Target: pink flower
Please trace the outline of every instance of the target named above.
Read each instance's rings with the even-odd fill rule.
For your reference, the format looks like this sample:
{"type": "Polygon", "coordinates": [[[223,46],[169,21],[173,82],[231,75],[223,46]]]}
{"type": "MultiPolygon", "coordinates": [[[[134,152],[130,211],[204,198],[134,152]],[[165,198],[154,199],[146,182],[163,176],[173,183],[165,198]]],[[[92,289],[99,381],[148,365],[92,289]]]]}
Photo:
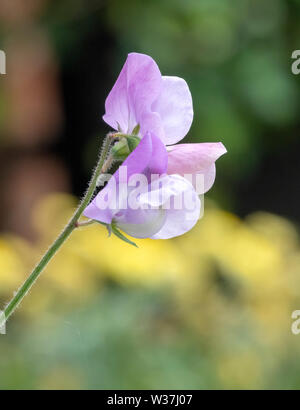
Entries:
{"type": "Polygon", "coordinates": [[[192,228],[200,217],[200,201],[191,183],[179,175],[167,175],[167,152],[164,145],[158,137],[150,133],[146,133],[137,147],[123,163],[122,168],[126,170],[126,175],[121,173],[121,168],[118,170],[85,210],[83,215],[109,225],[115,223],[117,227],[131,236],[138,238],[166,239],[183,234],[192,228]],[[140,178],[135,179],[135,176],[145,176],[144,180],[140,178]],[[129,180],[132,176],[133,183],[129,180]]]}
{"type": "Polygon", "coordinates": [[[180,235],[190,230],[196,223],[200,215],[201,202],[198,196],[212,187],[215,177],[215,161],[227,151],[222,143],[185,144],[171,145],[181,140],[189,131],[193,118],[192,98],[187,84],[182,78],[162,76],[155,61],[147,55],[130,53],[114,86],[106,99],[104,121],[116,130],[125,134],[131,134],[139,126],[140,143],[126,159],[123,164],[85,210],[84,215],[112,227],[119,228],[131,236],[141,238],[165,239],[180,235]],[[195,190],[197,175],[202,175],[204,179],[201,189],[195,190]],[[131,180],[137,175],[144,177],[135,184],[131,180]],[[191,182],[184,177],[189,173],[192,177],[191,182]],[[121,172],[126,168],[126,176],[121,172]]]}
{"type": "MultiPolygon", "coordinates": [[[[193,107],[191,94],[188,85],[182,78],[170,76],[162,76],[158,67],[154,60],[149,56],[137,53],[130,53],[113,88],[106,99],[104,121],[115,129],[130,134],[136,125],[140,124],[140,135],[143,136],[148,131],[153,133],[161,139],[165,145],[174,144],[183,139],[190,129],[193,119],[193,107]]],[[[187,173],[200,174],[204,175],[204,192],[210,189],[215,179],[215,162],[219,157],[227,152],[222,143],[180,144],[168,147],[168,174],[178,174],[183,175],[187,173]]]]}

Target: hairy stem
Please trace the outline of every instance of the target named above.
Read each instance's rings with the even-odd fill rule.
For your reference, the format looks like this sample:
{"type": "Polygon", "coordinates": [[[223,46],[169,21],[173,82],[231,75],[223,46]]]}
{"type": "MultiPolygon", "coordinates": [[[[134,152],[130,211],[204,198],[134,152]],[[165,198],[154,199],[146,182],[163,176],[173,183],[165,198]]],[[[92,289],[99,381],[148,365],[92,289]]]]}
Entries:
{"type": "Polygon", "coordinates": [[[87,190],[77,209],[72,217],[61,233],[44,255],[40,261],[33,270],[32,272],[15,294],[14,296],[4,309],[4,316],[3,320],[6,321],[16,309],[26,295],[49,262],[73,231],[78,225],[78,221],[84,210],[89,203],[93,195],[96,188],[97,179],[102,172],[104,172],[103,168],[110,149],[111,143],[114,136],[113,134],[108,134],[104,141],[100,156],[87,190]]]}

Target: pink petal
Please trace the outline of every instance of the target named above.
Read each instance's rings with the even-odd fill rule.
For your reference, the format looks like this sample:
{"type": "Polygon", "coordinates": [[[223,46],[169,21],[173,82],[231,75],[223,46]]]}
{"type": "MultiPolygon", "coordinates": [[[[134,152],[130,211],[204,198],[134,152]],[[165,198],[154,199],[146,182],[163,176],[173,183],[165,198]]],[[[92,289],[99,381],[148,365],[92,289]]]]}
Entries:
{"type": "Polygon", "coordinates": [[[162,131],[156,114],[152,112],[151,106],[158,97],[161,91],[162,81],[160,70],[154,60],[147,55],[135,53],[128,54],[126,61],[116,82],[108,96],[105,103],[105,114],[103,117],[104,121],[117,131],[119,125],[121,129],[124,133],[130,133],[138,123],[141,127],[141,135],[143,135],[148,131],[157,132],[159,137],[162,131]],[[156,127],[151,127],[153,121],[156,123],[156,127]],[[146,121],[142,121],[143,117],[148,116],[146,121]]]}
{"type": "Polygon", "coordinates": [[[104,210],[100,210],[97,206],[96,204],[96,200],[94,199],[85,209],[83,214],[88,218],[99,221],[105,223],[110,224],[112,219],[112,214],[111,209],[108,208],[104,210]]]}
{"type": "Polygon", "coordinates": [[[166,215],[166,211],[159,209],[149,209],[145,210],[140,208],[136,210],[127,209],[122,216],[118,216],[116,219],[118,228],[119,228],[127,234],[133,237],[138,238],[148,238],[155,234],[160,230],[163,225],[165,221],[166,215]]]}
{"type": "Polygon", "coordinates": [[[166,214],[164,223],[160,230],[155,234],[150,237],[153,239],[167,239],[181,235],[191,230],[198,220],[200,216],[201,202],[196,192],[191,184],[184,178],[178,175],[172,175],[168,177],[169,179],[169,187],[168,191],[172,200],[168,203],[172,206],[164,206],[166,214]],[[178,207],[174,206],[175,201],[179,199],[180,196],[182,206],[178,207]]]}
{"type": "Polygon", "coordinates": [[[89,218],[110,224],[115,214],[118,210],[115,206],[115,201],[112,200],[111,205],[104,209],[103,210],[101,205],[111,201],[109,200],[113,197],[119,182],[126,183],[130,177],[135,174],[144,174],[150,180],[152,174],[161,174],[166,173],[167,167],[167,154],[165,146],[160,139],[151,133],[147,133],[136,148],[123,163],[121,167],[126,167],[126,179],[124,182],[120,169],[117,170],[107,184],[97,195],[84,211],[84,215],[89,218]]]}
{"type": "MultiPolygon", "coordinates": [[[[196,193],[201,194],[207,192],[212,186],[214,182],[216,173],[215,166],[215,161],[221,156],[227,152],[227,150],[221,142],[217,143],[182,144],[180,144],[168,147],[168,174],[191,175],[196,176],[196,174],[203,175],[204,179],[204,189],[200,192],[196,193]]],[[[193,182],[194,184],[194,177],[193,182]]]]}
{"type": "Polygon", "coordinates": [[[139,238],[166,239],[184,234],[192,228],[199,218],[201,203],[192,185],[184,178],[178,175],[164,175],[147,186],[147,190],[139,196],[139,200],[140,208],[136,210],[126,209],[114,217],[118,227],[131,236],[139,238]]]}
{"type": "MultiPolygon", "coordinates": [[[[113,176],[114,180],[112,178],[107,184],[97,195],[89,205],[88,205],[83,214],[87,217],[101,222],[111,224],[113,217],[113,209],[109,208],[103,209],[96,205],[102,201],[106,201],[106,199],[114,189],[114,184],[119,181],[119,168],[113,176]]],[[[149,162],[151,158],[152,154],[152,140],[150,134],[146,134],[134,151],[130,154],[126,160],[124,161],[123,166],[127,166],[127,178],[136,173],[142,172],[149,162]]]]}
{"type": "Polygon", "coordinates": [[[169,76],[162,76],[162,90],[160,95],[152,106],[152,110],[159,113],[165,135],[159,135],[166,145],[174,144],[182,139],[188,132],[191,126],[193,119],[193,110],[192,97],[188,85],[182,78],[169,76]]]}

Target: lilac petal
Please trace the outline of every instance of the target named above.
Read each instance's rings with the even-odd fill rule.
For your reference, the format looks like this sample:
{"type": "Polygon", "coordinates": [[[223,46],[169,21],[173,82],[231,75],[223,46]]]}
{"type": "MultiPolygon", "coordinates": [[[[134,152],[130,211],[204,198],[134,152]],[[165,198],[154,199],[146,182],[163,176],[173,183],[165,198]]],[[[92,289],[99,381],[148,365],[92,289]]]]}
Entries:
{"type": "MultiPolygon", "coordinates": [[[[157,140],[153,137],[151,133],[147,133],[141,140],[138,145],[130,155],[126,159],[122,164],[122,167],[126,167],[127,171],[127,180],[131,175],[135,174],[142,173],[148,165],[151,160],[152,156],[153,142],[152,144],[153,138],[155,142],[157,140]]],[[[120,173],[119,168],[113,176],[118,183],[120,177],[120,173]]],[[[122,182],[126,182],[123,179],[122,182]]]]}
{"type": "Polygon", "coordinates": [[[105,103],[105,114],[103,117],[104,121],[116,130],[120,127],[124,133],[131,133],[134,127],[140,123],[142,136],[146,131],[157,131],[161,134],[160,126],[156,119],[157,126],[157,130],[151,127],[152,116],[155,122],[156,114],[151,112],[151,106],[158,97],[161,90],[162,80],[160,71],[157,65],[153,59],[147,55],[136,53],[130,53],[126,61],[116,82],[108,96],[105,103]],[[142,123],[143,117],[147,114],[149,115],[148,122],[142,123]]]}
{"type": "MultiPolygon", "coordinates": [[[[163,174],[167,172],[168,162],[168,154],[166,149],[164,145],[161,140],[157,136],[152,133],[148,132],[144,136],[139,144],[131,154],[127,158],[123,163],[121,167],[127,167],[127,181],[129,177],[135,174],[147,174],[148,177],[152,174],[163,174]]],[[[119,171],[118,169],[114,175],[117,182],[119,181],[119,171]]]]}
{"type": "MultiPolygon", "coordinates": [[[[102,222],[110,224],[113,219],[115,214],[119,210],[116,203],[115,198],[118,192],[123,192],[120,187],[123,183],[127,184],[130,177],[136,174],[144,174],[150,179],[152,174],[161,174],[166,173],[168,160],[166,149],[161,140],[153,134],[147,133],[135,149],[122,164],[123,170],[126,168],[126,173],[121,172],[120,168],[117,170],[107,184],[97,195],[84,211],[84,215],[92,219],[102,222]],[[106,208],[102,205],[108,204],[106,208]]],[[[122,201],[127,201],[127,198],[122,198],[122,201]]]]}
{"type": "MultiPolygon", "coordinates": [[[[113,218],[113,204],[105,209],[104,210],[100,204],[107,203],[107,197],[111,198],[116,192],[115,187],[121,178],[119,168],[114,174],[107,184],[97,195],[89,205],[88,205],[83,214],[87,217],[102,222],[110,224],[113,218]]],[[[132,152],[124,162],[122,166],[126,167],[126,180],[124,181],[121,174],[122,183],[127,183],[128,178],[135,173],[142,173],[145,168],[149,163],[152,155],[152,139],[150,134],[146,134],[134,151],[132,152]]]]}
{"type": "Polygon", "coordinates": [[[117,225],[117,227],[129,235],[136,238],[147,238],[151,237],[159,231],[160,231],[165,221],[166,215],[166,211],[162,209],[141,209],[133,210],[127,209],[122,216],[115,217],[117,225]]]}
{"type": "Polygon", "coordinates": [[[99,209],[96,204],[96,197],[85,209],[83,213],[83,215],[91,219],[96,220],[100,222],[110,224],[112,220],[113,217],[112,210],[108,208],[103,210],[99,209]]]}
{"type": "Polygon", "coordinates": [[[146,192],[140,194],[138,201],[140,206],[138,210],[127,209],[116,214],[114,217],[118,227],[131,236],[138,238],[145,238],[150,237],[154,239],[165,239],[183,234],[192,228],[199,218],[200,212],[200,201],[192,185],[184,178],[178,175],[165,175],[149,184],[146,192]]]}
{"type": "Polygon", "coordinates": [[[155,174],[160,175],[167,173],[168,163],[168,153],[165,146],[162,141],[162,140],[152,133],[151,132],[152,146],[152,152],[151,157],[149,163],[147,167],[147,171],[144,170],[145,175],[148,177],[149,181],[151,180],[151,175],[155,174]]]}
{"type": "Polygon", "coordinates": [[[166,211],[166,215],[164,223],[161,229],[155,234],[150,237],[153,239],[167,239],[181,235],[193,228],[200,216],[201,203],[197,194],[192,185],[184,178],[178,175],[171,175],[169,178],[170,189],[169,187],[169,196],[172,200],[168,203],[164,203],[163,209],[166,211]]]}
{"type": "Polygon", "coordinates": [[[152,110],[159,113],[164,131],[164,136],[159,135],[166,145],[174,144],[182,139],[188,132],[191,126],[193,119],[193,110],[192,97],[188,85],[182,78],[169,76],[162,76],[162,90],[159,97],[152,106],[152,110]]]}
{"type": "Polygon", "coordinates": [[[148,206],[153,208],[157,207],[161,207],[165,205],[171,198],[183,195],[187,193],[188,194],[190,190],[190,183],[186,179],[179,175],[164,175],[157,179],[147,186],[147,191],[140,194],[139,199],[139,203],[143,206],[148,206]]]}
{"type": "Polygon", "coordinates": [[[215,179],[215,161],[221,156],[227,152],[227,151],[223,144],[219,142],[220,143],[210,143],[188,144],[179,144],[174,146],[168,147],[168,174],[191,175],[196,176],[196,174],[203,175],[204,179],[204,187],[203,192],[196,192],[199,194],[206,192],[212,187],[215,179]]]}

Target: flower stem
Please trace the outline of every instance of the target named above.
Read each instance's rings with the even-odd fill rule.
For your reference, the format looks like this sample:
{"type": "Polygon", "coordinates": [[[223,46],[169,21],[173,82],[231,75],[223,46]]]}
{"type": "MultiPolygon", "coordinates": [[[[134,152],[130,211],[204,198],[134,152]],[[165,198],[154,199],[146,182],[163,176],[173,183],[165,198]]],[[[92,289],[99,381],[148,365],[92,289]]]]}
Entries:
{"type": "Polygon", "coordinates": [[[26,295],[49,262],[77,226],[78,221],[84,210],[89,203],[95,191],[98,177],[103,171],[103,167],[110,149],[113,136],[112,134],[108,134],[104,141],[100,156],[87,190],[83,198],[74,214],[59,236],[50,247],[25,281],[15,294],[14,296],[4,309],[4,322],[8,319],[16,309],[26,295]]]}
{"type": "Polygon", "coordinates": [[[75,224],[75,227],[78,228],[87,226],[95,223],[95,220],[91,219],[89,219],[86,221],[79,222],[78,220],[75,224]]]}

